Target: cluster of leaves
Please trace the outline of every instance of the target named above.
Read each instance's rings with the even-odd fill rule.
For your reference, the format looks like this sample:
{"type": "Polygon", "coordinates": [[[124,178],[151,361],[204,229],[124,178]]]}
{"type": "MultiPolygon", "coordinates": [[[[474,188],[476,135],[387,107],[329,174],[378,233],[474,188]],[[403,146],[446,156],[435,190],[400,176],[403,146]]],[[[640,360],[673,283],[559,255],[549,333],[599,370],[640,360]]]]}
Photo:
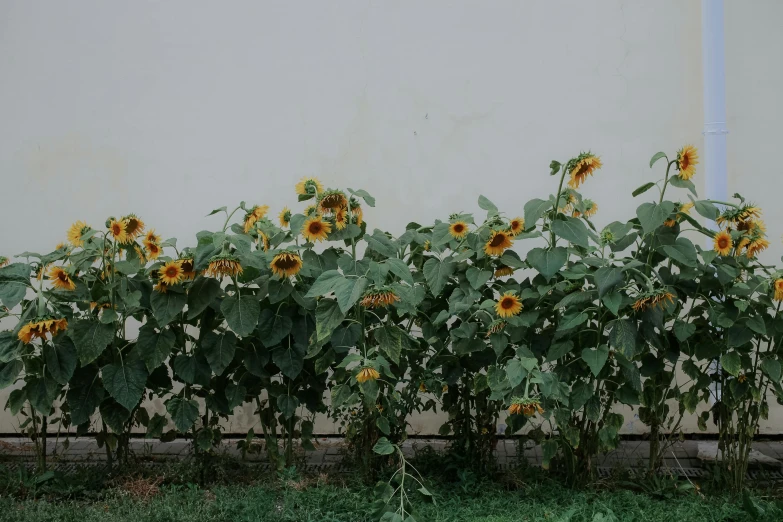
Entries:
{"type": "Polygon", "coordinates": [[[50,425],[96,432],[109,453],[124,459],[130,432],[142,430],[151,438],[191,437],[197,452],[208,454],[221,439],[224,422],[241,405],[254,404],[256,423],[241,444],[247,450],[260,429],[270,458],[281,466],[292,463],[294,438],[312,449],[314,416],[327,413],[344,428],[362,470],[370,476],[404,439],[412,413],[440,410],[449,414],[440,434],[453,436],[453,449],[475,470],[489,470],[502,411],[507,410],[505,434],[522,433],[542,444],[545,468],[554,462],[576,481],[591,476],[594,456],[615,447],[624,421],[616,406],[631,406],[650,428],[652,469],[686,415],[696,415],[703,430],[711,416],[720,429],[722,447],[742,469],[759,419],[767,415],[767,390],[783,398],[779,349],[783,324],[777,313],[783,294],[780,272],[758,262],[756,255],[767,246],[759,210],[738,197],[735,203],[698,200],[693,182],[696,149],[685,147],[671,161],[661,152],[650,161],[667,160],[666,177],[636,189],[634,198],[656,187],[660,197],[640,205],[634,218],[597,229],[592,220],[598,206],[576,190],[601,168],[601,160],[589,152],[550,167],[552,176],[560,176],[556,194],[524,203],[522,217],[509,218],[483,195],[478,200],[484,219],[462,212],[430,225],[410,223],[400,237],[366,226],[363,207],[376,204],[366,190],[324,190],[317,179],[305,179],[296,187],[300,201],[313,203],[298,214],[284,208],[274,223],[264,205],[214,210],[226,218],[220,230],[198,232],[196,246],[179,250],[175,239],[162,240],[135,215],[107,219],[105,231],[77,222],[69,232],[69,242],[44,255],[27,252],[16,256],[23,260],[0,269],[1,316],[18,319],[14,328],[0,333],[0,388],[13,386],[6,408],[25,417],[21,427],[38,441],[50,425]],[[691,209],[720,225],[721,231],[710,230],[690,215],[691,209]],[[669,187],[681,189],[687,201],[665,200],[669,187]],[[692,237],[714,237],[715,249],[703,249],[692,237]],[[150,399],[163,401],[166,415],[151,410],[150,399]]]}

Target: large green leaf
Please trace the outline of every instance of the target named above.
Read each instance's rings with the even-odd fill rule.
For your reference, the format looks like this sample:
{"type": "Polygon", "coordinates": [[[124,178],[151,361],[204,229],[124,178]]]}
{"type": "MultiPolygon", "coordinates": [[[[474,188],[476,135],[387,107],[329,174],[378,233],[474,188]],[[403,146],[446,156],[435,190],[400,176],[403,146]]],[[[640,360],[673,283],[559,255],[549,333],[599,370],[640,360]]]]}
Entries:
{"type": "Polygon", "coordinates": [[[81,364],[86,365],[98,358],[112,340],[114,335],[114,325],[110,324],[103,324],[97,321],[83,320],[77,320],[69,330],[69,335],[74,342],[81,364]]]}
{"type": "Polygon", "coordinates": [[[635,197],[645,192],[656,185],[652,182],[649,182],[639,187],[632,192],[632,196],[635,197]]]}
{"type": "Polygon", "coordinates": [[[636,355],[636,349],[638,333],[635,322],[629,319],[617,319],[611,323],[612,327],[609,337],[609,341],[610,345],[618,349],[626,358],[631,359],[636,355]]]}
{"type": "Polygon", "coordinates": [[[170,355],[175,343],[176,339],[174,332],[165,328],[158,332],[152,323],[147,323],[140,328],[136,346],[136,350],[139,356],[145,363],[147,368],[150,372],[162,364],[170,355]]]}
{"type": "Polygon", "coordinates": [[[152,308],[153,314],[157,322],[161,327],[166,325],[174,319],[183,309],[187,301],[187,296],[173,287],[164,292],[152,292],[150,299],[150,303],[152,308]]]}
{"type": "Polygon", "coordinates": [[[407,264],[403,261],[399,259],[395,258],[389,258],[383,262],[388,265],[390,271],[399,278],[407,283],[411,286],[415,285],[414,284],[414,280],[407,264]]]}
{"type": "Polygon", "coordinates": [[[741,358],[739,354],[735,351],[731,351],[723,354],[720,358],[720,363],[723,368],[729,373],[735,377],[739,376],[741,368],[741,358]]]}
{"type": "Polygon", "coordinates": [[[184,382],[188,384],[196,384],[209,385],[211,374],[211,370],[207,361],[203,356],[179,354],[173,359],[173,369],[176,375],[184,382]]]}
{"type": "Polygon", "coordinates": [[[277,399],[277,405],[284,418],[288,419],[292,418],[296,411],[299,405],[298,397],[284,394],[280,394],[277,399]]]}
{"type": "Polygon", "coordinates": [[[259,303],[253,295],[243,295],[240,297],[233,295],[225,298],[221,305],[221,309],[230,328],[239,336],[243,337],[247,336],[254,331],[259,320],[260,311],[260,307],[259,303]]]}
{"type": "Polygon", "coordinates": [[[105,395],[97,370],[91,366],[79,368],[74,374],[69,384],[68,390],[66,394],[66,400],[70,409],[71,421],[73,425],[78,426],[88,422],[90,418],[103,399],[105,395]]]}
{"type": "Polygon", "coordinates": [[[692,242],[684,237],[678,237],[674,245],[665,245],[662,247],[666,254],[675,261],[683,265],[691,267],[695,267],[698,265],[697,256],[697,252],[692,242]]]}
{"type": "Polygon", "coordinates": [[[431,293],[436,297],[441,294],[448,280],[454,272],[456,266],[454,262],[451,258],[447,258],[442,261],[436,258],[431,258],[424,263],[423,270],[425,278],[430,288],[431,293]]]}
{"type": "Polygon", "coordinates": [[[331,293],[339,282],[345,278],[338,270],[328,270],[321,274],[312,285],[310,289],[305,296],[309,298],[322,296],[331,293]]]}
{"type": "Polygon", "coordinates": [[[475,267],[470,267],[466,272],[466,276],[472,288],[477,290],[483,287],[493,276],[493,272],[488,270],[482,270],[475,267]]]}
{"type": "Polygon", "coordinates": [[[189,400],[179,397],[173,397],[166,402],[166,408],[178,431],[185,434],[195,423],[199,416],[199,410],[198,403],[194,400],[189,400]]]}
{"type": "Polygon", "coordinates": [[[364,239],[372,250],[379,253],[388,258],[394,258],[398,256],[397,247],[391,239],[379,229],[375,229],[372,235],[365,235],[364,239]]]}
{"type": "Polygon", "coordinates": [[[593,375],[597,377],[601,370],[604,366],[608,358],[608,346],[604,345],[600,345],[597,349],[590,348],[582,350],[581,355],[582,358],[589,367],[593,375]]]}
{"type": "Polygon", "coordinates": [[[259,330],[259,335],[262,342],[268,349],[278,344],[291,332],[293,323],[290,317],[282,315],[278,315],[271,309],[264,309],[261,313],[258,324],[259,330]]]}
{"type": "Polygon", "coordinates": [[[533,228],[544,213],[552,209],[553,205],[551,201],[538,199],[534,199],[527,202],[524,207],[524,220],[526,229],[533,228]]]}
{"type": "Polygon", "coordinates": [[[369,284],[369,280],[365,277],[347,277],[337,284],[334,291],[340,310],[345,314],[364,293],[369,284]]]}
{"type": "Polygon", "coordinates": [[[120,404],[128,410],[132,410],[139,402],[143,394],[148,373],[143,362],[139,360],[108,364],[102,367],[101,370],[104,386],[108,393],[120,404]]]}
{"type": "Polygon", "coordinates": [[[527,262],[543,276],[548,280],[552,278],[566,263],[568,256],[567,249],[563,247],[556,247],[552,249],[535,248],[530,250],[527,255],[527,262]]]}
{"type": "Polygon", "coordinates": [[[291,379],[295,379],[301,372],[304,364],[305,347],[293,343],[289,345],[279,347],[272,352],[272,360],[285,376],[291,379]]]}
{"type": "Polygon", "coordinates": [[[409,348],[409,339],[403,330],[395,326],[384,326],[375,330],[375,336],[381,350],[385,354],[396,364],[399,364],[402,351],[409,348]]]}
{"type": "Polygon", "coordinates": [[[761,368],[764,373],[768,376],[773,383],[779,384],[781,380],[781,365],[779,361],[775,359],[764,359],[761,363],[761,368]]]}
{"type": "Polygon", "coordinates": [[[109,398],[100,404],[100,409],[101,417],[108,427],[112,429],[115,433],[126,433],[126,423],[130,420],[131,412],[116,401],[110,398],[109,398]]]}
{"type": "Polygon", "coordinates": [[[645,203],[639,206],[636,213],[645,234],[649,234],[663,224],[666,219],[670,216],[674,209],[674,204],[669,201],[665,201],[659,204],[657,203],[645,203]]]}
{"type": "Polygon", "coordinates": [[[24,263],[14,263],[0,269],[0,300],[9,310],[16,306],[23,300],[30,285],[30,278],[31,266],[24,263]]]}
{"type": "Polygon", "coordinates": [[[319,343],[328,340],[334,329],[341,323],[345,316],[340,309],[339,305],[336,301],[329,299],[323,299],[317,304],[316,315],[316,325],[317,339],[319,343]]]}
{"type": "Polygon", "coordinates": [[[396,448],[386,437],[381,437],[376,443],[373,448],[374,453],[381,455],[388,455],[393,454],[396,448]]]}
{"type": "Polygon", "coordinates": [[[232,362],[236,351],[236,337],[232,332],[218,333],[211,331],[204,336],[202,343],[204,354],[211,368],[216,375],[222,375],[225,370],[232,362]]]}
{"type": "Polygon", "coordinates": [[[0,332],[0,363],[6,363],[19,357],[23,345],[19,340],[16,335],[9,331],[0,332]]]}
{"type": "Polygon", "coordinates": [[[599,297],[603,297],[608,292],[624,282],[623,270],[621,268],[609,267],[602,267],[597,270],[594,275],[594,280],[599,292],[599,297]]]}
{"type": "Polygon", "coordinates": [[[550,226],[557,236],[561,237],[573,244],[587,248],[589,245],[587,228],[582,220],[576,218],[559,216],[558,219],[553,220],[550,226]]]}
{"type": "Polygon", "coordinates": [[[23,361],[17,359],[4,363],[0,363],[0,390],[7,387],[14,383],[17,377],[24,367],[23,361]]]}
{"type": "Polygon", "coordinates": [[[188,312],[187,314],[189,319],[195,318],[209,306],[221,292],[221,286],[219,280],[209,277],[198,277],[189,288],[187,298],[188,312]]]}
{"type": "Polygon", "coordinates": [[[43,354],[46,365],[46,369],[56,382],[63,385],[67,384],[73,375],[77,365],[77,356],[76,349],[71,339],[63,335],[58,335],[55,339],[53,347],[51,343],[45,343],[43,349],[43,354]]]}

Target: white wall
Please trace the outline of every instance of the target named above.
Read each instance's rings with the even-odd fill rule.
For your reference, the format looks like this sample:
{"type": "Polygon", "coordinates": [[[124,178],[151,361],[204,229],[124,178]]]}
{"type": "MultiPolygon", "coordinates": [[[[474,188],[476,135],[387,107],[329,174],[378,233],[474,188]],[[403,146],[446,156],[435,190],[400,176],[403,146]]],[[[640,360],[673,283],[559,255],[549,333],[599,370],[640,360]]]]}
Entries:
{"type": "MultiPolygon", "coordinates": [[[[137,2],[3,0],[0,6],[0,201],[0,255],[51,249],[77,218],[99,226],[107,216],[135,212],[163,235],[193,245],[196,231],[219,226],[218,220],[202,217],[213,208],[242,201],[271,204],[273,212],[296,203],[292,187],[301,176],[316,174],[329,186],[364,188],[377,197],[379,209],[367,211],[368,224],[399,233],[410,220],[426,223],[455,211],[472,211],[481,192],[510,214],[520,214],[525,201],[555,191],[547,165],[590,148],[601,155],[606,167],[583,188],[601,206],[597,224],[631,217],[638,202],[629,197],[634,188],[654,178],[646,165],[657,150],[674,151],[685,143],[702,144],[700,0],[612,1],[459,0],[299,2],[178,0],[137,2]]],[[[776,194],[764,185],[778,186],[775,155],[782,109],[777,100],[783,39],[776,25],[783,16],[783,1],[726,2],[730,191],[742,189],[767,209],[773,239],[781,233],[776,194]]],[[[10,418],[0,417],[0,431],[9,431],[10,418]]],[[[773,241],[772,261],[781,254],[780,242],[773,241]]]]}

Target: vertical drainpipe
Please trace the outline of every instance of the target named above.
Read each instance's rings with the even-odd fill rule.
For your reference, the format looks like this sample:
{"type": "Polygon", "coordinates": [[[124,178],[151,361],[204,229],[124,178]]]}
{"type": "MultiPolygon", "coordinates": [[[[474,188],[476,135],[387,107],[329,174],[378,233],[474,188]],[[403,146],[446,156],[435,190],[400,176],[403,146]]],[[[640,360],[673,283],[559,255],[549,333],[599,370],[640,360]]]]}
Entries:
{"type": "MultiPolygon", "coordinates": [[[[726,143],[728,131],[726,127],[725,74],[724,15],[724,0],[702,0],[702,59],[703,63],[704,147],[703,159],[704,163],[706,198],[725,202],[728,198],[727,165],[726,143]]],[[[716,383],[712,385],[713,397],[719,401],[721,392],[716,383]]],[[[716,371],[721,371],[717,359],[711,366],[716,371]]],[[[712,249],[711,239],[706,248],[712,249]]],[[[715,228],[714,223],[710,223],[711,228],[715,228]]]]}

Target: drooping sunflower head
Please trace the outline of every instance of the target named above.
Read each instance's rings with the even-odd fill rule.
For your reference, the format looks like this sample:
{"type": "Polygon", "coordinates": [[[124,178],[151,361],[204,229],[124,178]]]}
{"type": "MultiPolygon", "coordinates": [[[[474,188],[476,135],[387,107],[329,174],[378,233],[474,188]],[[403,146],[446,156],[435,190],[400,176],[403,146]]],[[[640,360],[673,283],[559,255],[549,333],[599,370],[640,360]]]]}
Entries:
{"type": "Polygon", "coordinates": [[[469,229],[468,224],[464,221],[460,220],[450,224],[449,228],[449,232],[452,237],[456,239],[462,239],[468,235],[469,229]]]}
{"type": "Polygon", "coordinates": [[[669,304],[674,302],[676,296],[664,288],[640,294],[637,298],[633,305],[633,309],[638,312],[657,307],[663,309],[669,304]]]}
{"type": "Polygon", "coordinates": [[[751,204],[743,205],[734,209],[734,207],[726,208],[716,220],[717,223],[722,224],[738,224],[744,221],[752,221],[760,219],[762,212],[761,208],[751,204]]]}
{"type": "Polygon", "coordinates": [[[336,230],[342,230],[346,228],[348,224],[348,211],[346,207],[341,207],[335,211],[333,219],[336,230]]]}
{"type": "Polygon", "coordinates": [[[493,231],[485,245],[484,250],[485,254],[490,255],[498,256],[502,255],[505,250],[513,245],[513,240],[508,232],[500,230],[493,231]]]}
{"type": "Polygon", "coordinates": [[[375,308],[386,307],[400,300],[400,297],[394,292],[392,288],[385,286],[372,289],[365,293],[360,302],[361,306],[368,308],[375,308]]]}
{"type": "Polygon", "coordinates": [[[310,178],[306,177],[301,179],[299,183],[296,186],[296,191],[298,195],[303,196],[314,196],[324,191],[323,186],[317,178],[310,178]]]}
{"type": "Polygon", "coordinates": [[[112,219],[109,220],[108,228],[113,239],[118,243],[123,244],[129,242],[126,230],[128,224],[123,220],[112,219]]]}
{"type": "Polygon", "coordinates": [[[748,258],[753,258],[769,247],[770,243],[766,238],[766,225],[762,220],[750,218],[737,223],[737,229],[743,232],[743,236],[737,246],[736,252],[739,254],[740,250],[745,249],[745,253],[748,258]]]}
{"type": "Polygon", "coordinates": [[[33,339],[37,338],[46,339],[46,335],[51,334],[53,338],[58,333],[67,329],[67,320],[64,318],[39,317],[35,320],[27,323],[20,329],[17,335],[18,339],[28,345],[33,339]]]}
{"type": "Polygon", "coordinates": [[[142,235],[145,229],[145,225],[143,221],[137,216],[132,213],[121,218],[125,223],[125,231],[128,239],[127,242],[130,242],[134,240],[138,237],[142,235]]]}
{"type": "Polygon", "coordinates": [[[274,257],[270,263],[270,267],[274,275],[284,278],[296,275],[301,269],[303,265],[303,262],[299,254],[293,251],[288,250],[284,250],[274,256],[274,257]]]}
{"type": "Polygon", "coordinates": [[[783,278],[778,278],[773,281],[772,286],[774,293],[773,299],[777,301],[783,301],[783,278]]]}
{"type": "Polygon", "coordinates": [[[582,206],[585,212],[581,212],[575,208],[573,211],[572,216],[576,218],[582,217],[589,218],[596,214],[598,210],[598,205],[591,200],[587,199],[583,201],[582,206]]]}
{"type": "Polygon", "coordinates": [[[279,222],[282,227],[287,227],[289,226],[292,215],[291,211],[288,207],[284,207],[280,213],[278,217],[279,222]]]}
{"type": "Polygon", "coordinates": [[[507,324],[504,320],[496,319],[490,325],[486,334],[486,337],[489,337],[493,334],[501,332],[507,324]]]}
{"type": "Polygon", "coordinates": [[[676,162],[677,160],[677,168],[679,172],[678,177],[684,180],[690,180],[695,174],[696,169],[695,166],[699,163],[698,159],[697,149],[691,145],[686,145],[677,152],[676,162]]]}
{"type": "Polygon", "coordinates": [[[4,256],[0,256],[0,268],[4,267],[9,265],[10,261],[10,259],[9,258],[4,256]]]}
{"type": "Polygon", "coordinates": [[[83,235],[90,231],[92,229],[83,221],[78,221],[73,223],[68,230],[67,235],[68,241],[75,247],[79,247],[83,246],[84,242],[82,239],[83,235]]]}
{"type": "Polygon", "coordinates": [[[331,231],[331,224],[323,219],[320,215],[316,215],[307,219],[303,225],[301,233],[308,242],[314,243],[317,241],[323,241],[327,239],[328,235],[331,231]]]}
{"type": "Polygon", "coordinates": [[[357,226],[361,226],[363,219],[363,211],[360,203],[357,199],[352,196],[349,201],[349,208],[351,216],[351,221],[357,225],[357,226]]]}
{"type": "Polygon", "coordinates": [[[730,254],[733,246],[731,235],[727,230],[723,230],[715,235],[714,240],[714,251],[718,253],[719,255],[726,256],[730,254]]]}
{"type": "Polygon", "coordinates": [[[195,279],[196,275],[194,263],[194,257],[192,253],[187,252],[183,252],[178,260],[182,269],[183,273],[183,278],[186,280],[191,280],[195,279]]]}
{"type": "Polygon", "coordinates": [[[153,290],[159,293],[163,293],[163,294],[167,293],[168,289],[168,285],[167,285],[161,281],[158,281],[156,285],[154,285],[153,290]]]}
{"type": "Polygon", "coordinates": [[[375,369],[369,366],[365,366],[360,369],[356,376],[357,382],[362,383],[369,381],[377,380],[380,376],[379,372],[375,369]]]}
{"type": "Polygon", "coordinates": [[[511,267],[505,265],[501,265],[495,270],[494,275],[496,277],[500,277],[509,276],[513,274],[515,270],[511,267]]]}
{"type": "Polygon", "coordinates": [[[139,246],[135,245],[134,246],[134,251],[141,265],[142,265],[146,264],[147,260],[147,258],[144,252],[139,246]]]}
{"type": "Polygon", "coordinates": [[[49,279],[54,287],[61,290],[72,291],[76,288],[76,284],[67,272],[61,267],[53,266],[47,274],[49,279]]]}
{"type": "Polygon", "coordinates": [[[746,246],[746,254],[747,258],[751,258],[756,257],[760,253],[765,250],[769,247],[770,243],[766,238],[762,237],[758,237],[751,240],[746,246]]]}
{"type": "Polygon", "coordinates": [[[169,286],[175,285],[181,282],[184,277],[184,272],[182,268],[180,260],[173,260],[163,264],[165,265],[158,270],[158,280],[162,283],[169,286]]]}
{"type": "Polygon", "coordinates": [[[522,414],[529,417],[536,413],[543,414],[544,410],[540,404],[540,400],[536,397],[524,397],[522,398],[516,397],[512,399],[512,403],[507,412],[511,415],[517,415],[522,414]]]}
{"type": "Polygon", "coordinates": [[[239,262],[239,258],[229,253],[221,253],[211,258],[206,273],[207,275],[218,278],[225,276],[235,277],[243,272],[243,268],[239,262]]]}
{"type": "Polygon", "coordinates": [[[602,167],[601,159],[588,151],[582,153],[576,158],[572,160],[567,164],[570,171],[570,178],[568,185],[573,189],[577,189],[581,184],[585,182],[587,177],[602,167]]]}
{"type": "Polygon", "coordinates": [[[318,203],[319,212],[326,214],[332,213],[341,208],[347,207],[348,203],[348,200],[344,193],[338,190],[331,190],[331,189],[319,194],[318,203]]]}
{"type": "Polygon", "coordinates": [[[257,231],[258,235],[257,242],[259,250],[268,251],[270,247],[270,242],[267,234],[260,230],[257,231]]]}
{"type": "Polygon", "coordinates": [[[506,292],[500,297],[495,306],[495,309],[498,316],[502,318],[506,318],[518,315],[521,311],[523,307],[522,303],[518,296],[513,292],[506,292]]]}
{"type": "Polygon", "coordinates": [[[256,222],[260,219],[265,217],[269,209],[268,205],[264,205],[260,206],[256,205],[246,212],[244,223],[244,232],[247,233],[251,230],[256,222]]]}
{"type": "Polygon", "coordinates": [[[521,217],[515,217],[509,221],[508,229],[508,233],[513,237],[518,235],[524,231],[525,225],[524,219],[521,217]]]}

